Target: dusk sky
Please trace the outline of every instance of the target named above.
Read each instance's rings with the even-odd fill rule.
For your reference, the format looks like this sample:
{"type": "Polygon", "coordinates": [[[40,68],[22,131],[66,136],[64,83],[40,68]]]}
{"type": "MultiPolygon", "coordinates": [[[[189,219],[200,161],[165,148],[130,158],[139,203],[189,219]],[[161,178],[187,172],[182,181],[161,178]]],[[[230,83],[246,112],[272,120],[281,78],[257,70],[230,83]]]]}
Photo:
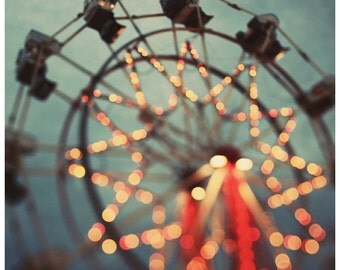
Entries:
{"type": "MultiPolygon", "coordinates": [[[[139,29],[143,34],[159,29],[171,27],[170,21],[165,17],[134,20],[138,25],[138,31],[126,18],[118,21],[126,27],[125,32],[109,47],[103,43],[96,31],[86,28],[62,48],[61,57],[53,56],[47,59],[47,78],[57,83],[57,90],[45,101],[31,100],[27,112],[21,115],[18,110],[16,128],[21,128],[36,139],[38,145],[37,152],[22,161],[22,177],[20,181],[29,189],[29,200],[14,206],[6,206],[6,228],[5,237],[6,269],[11,270],[21,264],[27,255],[44,257],[40,250],[51,251],[54,256],[60,255],[65,261],[71,253],[75,262],[69,264],[69,269],[92,269],[77,256],[75,250],[80,251],[82,243],[78,238],[84,237],[97,219],[83,184],[68,178],[64,185],[69,201],[67,206],[80,227],[75,241],[71,240],[63,207],[60,201],[60,192],[56,177],[58,158],[56,154],[63,128],[67,125],[66,147],[77,146],[81,137],[78,132],[81,127],[81,114],[75,113],[68,127],[66,119],[72,103],[89,84],[92,76],[99,71],[111,54],[138,36],[139,29]],[[35,232],[44,227],[45,233],[35,232]],[[73,59],[75,64],[63,59],[73,59]],[[17,221],[20,226],[13,229],[17,221]],[[83,70],[74,67],[79,64],[83,70]]],[[[280,32],[277,37],[283,47],[289,47],[287,54],[278,62],[306,93],[323,78],[309,64],[302,60],[294,48],[295,43],[327,75],[335,75],[335,0],[235,0],[235,4],[257,15],[272,13],[278,17],[280,29],[292,39],[294,44],[290,43],[280,32]]],[[[20,86],[15,74],[17,54],[24,45],[26,36],[32,28],[50,36],[83,11],[83,0],[57,2],[40,0],[21,1],[17,0],[6,0],[5,5],[5,109],[4,113],[6,124],[20,86]]],[[[327,168],[326,148],[318,145],[309,119],[293,98],[260,64],[258,82],[260,99],[266,108],[277,108],[291,106],[297,113],[297,127],[291,135],[295,153],[310,162],[314,162],[327,168]]],[[[324,189],[312,194],[309,199],[301,200],[301,206],[309,207],[315,221],[322,225],[329,234],[327,239],[320,245],[320,252],[314,256],[298,255],[292,252],[291,258],[304,270],[326,269],[332,259],[332,251],[334,228],[334,186],[330,185],[324,189]]],[[[241,51],[239,47],[220,38],[209,36],[201,44],[199,35],[190,32],[178,35],[179,44],[190,41],[197,48],[201,57],[217,69],[231,72],[240,59],[241,51]]],[[[233,9],[221,0],[201,0],[200,5],[205,13],[214,16],[205,27],[232,37],[239,31],[245,32],[252,15],[233,9]]],[[[158,91],[170,82],[141,63],[139,71],[146,89],[146,97],[157,106],[167,104],[169,91],[158,91]]],[[[102,171],[122,171],[119,177],[125,178],[133,168],[133,162],[126,160],[130,152],[124,149],[119,151],[120,159],[113,156],[102,158],[91,157],[92,165],[102,171]]],[[[116,124],[128,133],[143,127],[144,123],[137,111],[125,108],[112,108],[103,101],[100,105],[108,115],[119,115],[116,124]]],[[[124,0],[123,3],[130,15],[159,14],[162,10],[158,0],[135,1],[124,0]]],[[[113,69],[102,78],[100,86],[104,88],[106,80],[129,97],[132,87],[123,76],[127,73],[123,68],[113,69]]],[[[173,37],[169,34],[159,34],[149,38],[150,42],[146,50],[153,49],[155,54],[163,55],[174,53],[173,37]]],[[[129,269],[121,257],[115,254],[112,258],[97,254],[103,268],[110,269],[129,269]]],[[[88,133],[88,140],[106,140],[108,131],[92,121],[88,133]]],[[[288,220],[286,229],[296,230],[293,215],[287,208],[273,215],[279,224],[288,220]]],[[[331,136],[335,140],[335,108],[321,115],[331,136]]],[[[188,81],[201,98],[205,84],[195,80],[195,67],[186,69],[188,81]]],[[[55,38],[60,42],[65,40],[85,23],[81,18],[55,38]]],[[[155,162],[155,166],[148,164],[151,175],[172,178],[171,172],[155,162]]],[[[187,127],[183,117],[186,109],[178,109],[169,122],[187,127]]],[[[176,184],[158,186],[154,182],[139,187],[161,192],[174,188],[176,184]]],[[[238,146],[249,143],[249,139],[241,127],[234,137],[238,146]]],[[[127,231],[142,230],[148,223],[142,220],[134,220],[127,231]]],[[[240,110],[242,102],[241,95],[237,94],[230,110],[240,110]]],[[[109,204],[112,196],[108,190],[99,191],[102,201],[109,204]]],[[[125,17],[124,9],[118,3],[114,12],[116,17],[125,17]]],[[[255,185],[255,192],[261,200],[270,196],[255,185]]],[[[277,174],[286,179],[289,187],[292,176],[287,174],[284,168],[277,174]]],[[[199,124],[193,124],[192,134],[200,136],[199,124]]],[[[126,215],[133,213],[134,203],[126,205],[126,215]]],[[[168,200],[167,208],[175,207],[175,200],[168,200]]],[[[169,64],[167,72],[176,71],[175,65],[169,64]]],[[[126,55],[123,49],[117,58],[124,59],[126,55]]],[[[115,58],[104,67],[114,67],[115,58]]],[[[156,149],[161,146],[157,142],[149,145],[156,149]]],[[[249,158],[257,158],[253,152],[248,151],[249,158]]],[[[176,269],[174,264],[168,264],[168,270],[176,269]]],[[[244,63],[251,62],[251,58],[244,57],[244,63]]],[[[124,210],[120,222],[124,224],[124,210]]],[[[219,78],[212,76],[213,84],[219,78]]],[[[175,217],[169,214],[167,222],[175,217]]],[[[140,250],[140,254],[149,254],[144,250],[140,250]]],[[[207,116],[207,121],[213,121],[211,116],[207,116]]],[[[179,146],[179,157],[183,153],[179,146]]],[[[217,270],[220,265],[218,261],[215,266],[217,270]]],[[[332,148],[332,142],[325,143],[332,148]]],[[[222,127],[219,132],[226,134],[222,127]]],[[[290,208],[299,207],[298,203],[290,208]]],[[[265,123],[264,128],[271,124],[265,123]]],[[[171,256],[176,257],[176,251],[171,256]]],[[[264,158],[258,157],[259,162],[264,158]]]]}

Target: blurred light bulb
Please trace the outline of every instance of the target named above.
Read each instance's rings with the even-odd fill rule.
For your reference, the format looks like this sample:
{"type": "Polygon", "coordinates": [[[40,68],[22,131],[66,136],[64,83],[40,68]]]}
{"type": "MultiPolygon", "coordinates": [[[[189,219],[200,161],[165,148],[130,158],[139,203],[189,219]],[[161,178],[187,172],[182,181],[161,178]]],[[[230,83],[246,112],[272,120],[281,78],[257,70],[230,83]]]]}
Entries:
{"type": "Polygon", "coordinates": [[[226,157],[222,155],[217,155],[213,156],[210,160],[210,165],[214,168],[221,168],[225,166],[226,165],[228,161],[226,157]]]}
{"type": "Polygon", "coordinates": [[[238,170],[246,171],[250,170],[253,166],[253,161],[250,159],[246,158],[242,158],[238,160],[237,161],[235,165],[238,170]]]}

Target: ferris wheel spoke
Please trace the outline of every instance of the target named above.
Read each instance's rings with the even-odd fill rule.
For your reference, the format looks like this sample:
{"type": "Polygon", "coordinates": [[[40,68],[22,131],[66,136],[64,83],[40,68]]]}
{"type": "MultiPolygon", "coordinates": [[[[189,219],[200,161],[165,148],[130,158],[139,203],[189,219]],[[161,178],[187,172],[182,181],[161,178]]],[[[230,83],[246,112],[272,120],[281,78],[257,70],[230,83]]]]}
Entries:
{"type": "Polygon", "coordinates": [[[135,18],[129,14],[129,13],[126,7],[123,5],[121,0],[118,0],[118,2],[120,6],[123,10],[123,11],[126,15],[128,19],[131,23],[133,27],[139,36],[142,36],[143,35],[141,31],[138,26],[134,21],[135,18]]]}
{"type": "Polygon", "coordinates": [[[19,111],[20,105],[22,98],[24,95],[24,85],[21,84],[17,92],[15,100],[13,104],[11,112],[8,118],[8,122],[6,126],[11,127],[13,126],[17,118],[18,113],[19,111]]]}
{"type": "Polygon", "coordinates": [[[323,77],[326,77],[326,73],[322,70],[320,66],[316,64],[316,62],[311,59],[306,52],[303,51],[293,40],[293,39],[289,37],[289,36],[281,27],[277,26],[277,29],[285,38],[294,48],[298,53],[304,61],[305,61],[315,70],[323,77]]]}
{"type": "Polygon", "coordinates": [[[31,96],[30,94],[26,94],[26,95],[23,106],[18,122],[18,130],[23,132],[24,128],[28,114],[31,101],[31,96]]]}
{"type": "Polygon", "coordinates": [[[178,40],[177,31],[175,29],[175,24],[174,22],[170,22],[172,23],[172,27],[174,30],[172,31],[173,35],[174,45],[175,49],[175,53],[176,55],[180,55],[180,52],[178,40]]]}
{"type": "Polygon", "coordinates": [[[67,103],[72,104],[73,104],[74,100],[69,96],[62,91],[58,89],[55,89],[53,92],[55,95],[59,97],[67,103]]]}
{"type": "MultiPolygon", "coordinates": [[[[278,269],[304,268],[309,258],[303,253],[317,254],[323,243],[330,248],[324,227],[317,221],[327,213],[317,216],[313,207],[325,193],[334,191],[328,176],[334,172],[334,138],[322,118],[324,110],[332,109],[334,79],[326,77],[324,71],[280,28],[274,14],[259,15],[226,0],[220,6],[232,13],[243,12],[253,17],[245,31],[230,36],[219,20],[213,21],[209,29],[205,25],[212,17],[203,12],[199,1],[161,0],[158,7],[150,3],[128,3],[121,0],[85,0],[83,11],[49,36],[33,31],[27,37],[16,68],[22,69],[23,85],[17,92],[6,127],[18,127],[18,134],[5,131],[8,139],[19,150],[12,159],[7,155],[6,165],[23,179],[29,191],[23,209],[17,208],[14,215],[24,212],[28,215],[29,223],[26,229],[25,216],[12,216],[8,223],[13,227],[15,247],[22,257],[28,255],[19,266],[37,261],[46,262],[47,268],[86,267],[90,269],[106,269],[112,267],[112,259],[118,268],[151,269],[255,269],[259,268],[278,269]],[[48,102],[61,102],[62,106],[53,109],[60,116],[66,105],[70,107],[61,126],[58,144],[48,143],[53,137],[42,137],[54,130],[46,130],[35,136],[46,143],[36,143],[37,156],[29,159],[23,142],[26,129],[32,129],[30,111],[39,107],[29,105],[32,97],[46,101],[38,83],[41,78],[54,87],[46,90],[55,96],[48,102]],[[53,250],[51,243],[61,241],[52,233],[44,214],[51,209],[39,204],[36,195],[45,184],[50,186],[53,174],[56,179],[62,229],[66,230],[66,251],[53,250]],[[276,34],[294,47],[299,56],[298,61],[325,77],[307,93],[300,85],[305,83],[294,78],[290,72],[291,59],[277,63],[276,50],[280,55],[288,51],[279,44],[276,34]],[[45,78],[47,70],[46,61],[50,55],[56,55],[54,74],[64,75],[65,71],[60,66],[69,66],[70,77],[88,80],[83,87],[73,89],[75,81],[63,81],[67,86],[60,88],[45,78]],[[319,148],[306,151],[300,142],[306,120],[314,132],[306,146],[317,141],[319,148]],[[85,49],[68,56],[59,51],[73,45],[83,44],[85,49]],[[300,99],[311,98],[324,83],[326,89],[319,101],[300,99]],[[95,62],[107,57],[95,71],[91,71],[90,55],[98,57],[95,62]],[[85,26],[96,30],[101,37],[83,36],[85,26]],[[57,155],[55,167],[46,163],[56,151],[57,155]],[[32,237],[40,250],[27,245],[32,237]],[[90,212],[79,212],[80,206],[92,208],[90,212]],[[120,25],[117,21],[125,21],[127,26],[120,25]],[[140,16],[133,13],[140,7],[140,16]],[[62,42],[53,39],[64,36],[62,42]],[[116,39],[125,30],[124,37],[116,39]],[[84,17],[86,24],[78,22],[84,17]]],[[[332,216],[328,215],[324,223],[331,222],[332,216]]],[[[213,10],[216,17],[223,10],[213,10]]],[[[301,73],[303,78],[311,78],[308,74],[301,73]]],[[[311,263],[319,261],[316,255],[311,263]]]]}
{"type": "MultiPolygon", "coordinates": [[[[65,55],[64,55],[59,52],[55,54],[77,69],[81,71],[85,74],[91,77],[94,77],[95,75],[94,73],[82,66],[65,55]]],[[[128,96],[117,88],[103,79],[100,79],[98,83],[101,85],[105,86],[106,88],[112,92],[117,94],[126,99],[130,99],[128,96]]]]}
{"type": "Polygon", "coordinates": [[[253,16],[257,16],[258,15],[248,10],[241,7],[236,4],[226,0],[219,0],[225,3],[229,6],[236,10],[241,11],[242,11],[253,16]]]}
{"type": "MultiPolygon", "coordinates": [[[[221,139],[222,137],[222,124],[224,123],[225,119],[225,117],[221,117],[219,114],[215,114],[215,118],[212,130],[211,129],[211,133],[213,130],[217,131],[216,134],[217,137],[221,139]]],[[[235,92],[233,88],[229,86],[227,90],[224,92],[226,92],[224,97],[222,99],[222,104],[228,105],[231,99],[231,95],[235,92]]],[[[227,110],[228,112],[228,108],[227,106],[227,110]]]]}
{"type": "Polygon", "coordinates": [[[87,27],[87,24],[85,24],[83,25],[79,28],[72,34],[62,42],[61,43],[61,47],[63,47],[67,44],[79,34],[87,27]]]}
{"type": "Polygon", "coordinates": [[[61,53],[62,52],[58,52],[54,54],[59,57],[66,62],[74,67],[78,70],[89,76],[94,76],[94,73],[89,70],[67,56],[61,53]]]}
{"type": "Polygon", "coordinates": [[[77,21],[82,17],[84,16],[84,13],[78,13],[76,17],[71,20],[66,24],[58,30],[53,34],[52,33],[51,38],[55,38],[58,35],[64,31],[77,21]]]}
{"type": "MultiPolygon", "coordinates": [[[[240,122],[236,125],[232,125],[235,127],[231,129],[230,129],[229,133],[227,137],[228,137],[228,141],[232,141],[235,140],[236,137],[240,127],[241,122],[240,122]]],[[[241,101],[236,110],[236,111],[240,112],[244,112],[246,107],[247,103],[248,100],[246,96],[243,96],[241,101]]]]}

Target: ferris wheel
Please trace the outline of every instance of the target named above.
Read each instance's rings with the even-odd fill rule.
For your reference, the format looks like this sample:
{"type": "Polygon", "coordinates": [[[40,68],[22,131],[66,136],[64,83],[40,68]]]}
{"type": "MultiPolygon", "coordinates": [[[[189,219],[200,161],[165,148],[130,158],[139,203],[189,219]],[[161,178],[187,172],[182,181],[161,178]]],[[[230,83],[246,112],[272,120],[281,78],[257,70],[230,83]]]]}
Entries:
{"type": "Polygon", "coordinates": [[[8,256],[13,252],[18,254],[9,269],[200,269],[204,270],[309,269],[331,268],[334,257],[334,231],[332,205],[335,177],[334,131],[331,121],[324,119],[334,112],[335,94],[335,77],[325,71],[281,28],[278,16],[266,12],[259,14],[225,0],[215,1],[211,10],[198,0],[167,0],[139,2],[115,0],[88,0],[72,11],[74,17],[57,31],[45,32],[35,29],[28,32],[16,60],[15,77],[19,88],[8,111],[5,134],[6,247],[8,256]],[[228,31],[229,20],[224,14],[241,18],[243,22],[237,32],[228,31]],[[295,68],[303,71],[301,78],[295,68]]]}

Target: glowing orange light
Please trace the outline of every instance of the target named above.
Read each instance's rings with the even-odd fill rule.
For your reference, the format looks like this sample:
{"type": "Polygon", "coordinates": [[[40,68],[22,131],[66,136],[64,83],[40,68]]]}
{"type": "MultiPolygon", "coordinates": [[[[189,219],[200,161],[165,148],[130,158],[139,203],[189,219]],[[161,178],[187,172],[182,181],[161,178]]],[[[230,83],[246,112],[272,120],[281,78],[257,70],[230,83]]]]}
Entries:
{"type": "Polygon", "coordinates": [[[73,164],[69,166],[68,171],[69,173],[77,178],[79,178],[79,179],[84,177],[86,172],[85,168],[81,165],[75,164],[73,164]]]}
{"type": "Polygon", "coordinates": [[[307,165],[307,169],[308,173],[314,176],[319,176],[322,172],[322,168],[318,165],[314,163],[311,163],[307,165]]]}
{"type": "Polygon", "coordinates": [[[169,107],[171,108],[176,107],[177,103],[177,99],[178,99],[176,94],[171,94],[169,100],[169,107]]]}
{"type": "Polygon", "coordinates": [[[131,83],[134,84],[138,84],[139,83],[138,74],[135,72],[131,72],[130,75],[131,83]]]}
{"type": "Polygon", "coordinates": [[[260,145],[260,151],[264,154],[269,154],[271,151],[271,149],[270,145],[264,143],[260,145]]]}
{"type": "Polygon", "coordinates": [[[275,109],[270,109],[269,112],[269,116],[273,118],[276,118],[278,115],[278,111],[275,109]]]}
{"type": "Polygon", "coordinates": [[[283,194],[284,204],[288,205],[289,204],[293,201],[297,199],[299,196],[298,190],[295,188],[290,188],[286,190],[285,190],[283,194]]]}
{"type": "Polygon", "coordinates": [[[271,148],[271,152],[274,157],[278,160],[283,161],[287,161],[289,157],[288,158],[288,153],[283,150],[278,146],[274,146],[271,148]]]}
{"type": "Polygon", "coordinates": [[[123,134],[119,134],[121,135],[117,135],[113,137],[111,143],[112,141],[112,145],[117,146],[121,146],[127,144],[128,140],[127,136],[123,134]]]}
{"type": "Polygon", "coordinates": [[[163,255],[159,253],[155,253],[151,255],[149,261],[149,270],[164,270],[165,268],[165,262],[164,264],[165,259],[163,255]]]}
{"type": "Polygon", "coordinates": [[[283,243],[284,238],[283,237],[281,233],[277,232],[273,232],[269,237],[270,244],[275,247],[278,247],[282,245],[283,243]]]}
{"type": "Polygon", "coordinates": [[[108,176],[98,173],[93,173],[91,177],[91,179],[92,183],[96,184],[100,186],[107,186],[109,182],[109,180],[108,176]]]}
{"type": "Polygon", "coordinates": [[[241,63],[237,65],[237,68],[241,71],[245,70],[245,65],[241,63]]]}
{"type": "Polygon", "coordinates": [[[230,76],[226,76],[223,80],[222,83],[223,85],[227,85],[231,83],[232,82],[232,78],[230,76]]]}
{"type": "Polygon", "coordinates": [[[210,160],[210,165],[214,168],[221,168],[225,166],[226,166],[226,165],[228,161],[226,157],[222,155],[217,155],[213,156],[210,160]]]}
{"type": "Polygon", "coordinates": [[[109,222],[110,222],[114,221],[119,212],[118,206],[111,204],[107,206],[102,213],[102,217],[104,221],[109,222]]]}
{"type": "Polygon", "coordinates": [[[308,225],[311,221],[311,216],[306,210],[302,208],[298,208],[295,212],[295,217],[298,221],[300,224],[304,225],[308,225]]]}
{"type": "Polygon", "coordinates": [[[184,91],[186,97],[193,102],[196,102],[198,100],[198,96],[191,90],[187,88],[182,89],[185,91],[185,93],[184,91]]]}
{"type": "Polygon", "coordinates": [[[318,176],[314,178],[313,177],[312,184],[315,189],[320,189],[326,186],[327,184],[327,179],[323,176],[318,176]]]}
{"type": "Polygon", "coordinates": [[[90,241],[95,242],[99,242],[103,235],[101,232],[98,228],[91,228],[88,232],[88,234],[87,234],[90,241]]]}
{"type": "Polygon", "coordinates": [[[261,172],[266,175],[267,175],[271,174],[273,169],[274,169],[274,162],[272,160],[268,159],[264,161],[261,167],[261,172]]]}
{"type": "Polygon", "coordinates": [[[209,260],[213,258],[216,254],[218,250],[218,246],[216,242],[214,241],[208,241],[208,242],[204,244],[200,250],[200,253],[202,257],[206,260],[209,260]]]}
{"type": "Polygon", "coordinates": [[[111,239],[107,239],[103,241],[102,245],[102,249],[104,253],[109,254],[113,254],[117,249],[117,245],[115,241],[111,239]]]}
{"type": "Polygon", "coordinates": [[[205,67],[201,66],[200,68],[199,66],[199,72],[201,73],[205,73],[207,71],[205,67]]]}
{"type": "Polygon", "coordinates": [[[253,166],[253,161],[250,159],[246,158],[242,158],[238,160],[237,161],[235,164],[236,168],[239,170],[245,171],[249,171],[253,166]]]}
{"type": "Polygon", "coordinates": [[[310,239],[305,241],[304,241],[303,245],[303,249],[306,253],[311,254],[316,254],[319,250],[319,245],[317,241],[312,239],[310,239]]]}
{"type": "Polygon", "coordinates": [[[142,179],[144,174],[143,173],[141,170],[135,170],[129,175],[128,180],[131,185],[137,185],[141,182],[141,178],[142,179]]]}
{"type": "Polygon", "coordinates": [[[93,96],[97,98],[101,96],[102,95],[101,90],[97,89],[96,88],[93,92],[93,96]]]}
{"type": "Polygon", "coordinates": [[[215,106],[216,106],[216,109],[220,111],[225,109],[225,107],[223,103],[221,102],[217,102],[215,106]]]}
{"type": "Polygon", "coordinates": [[[242,122],[247,120],[247,116],[246,113],[242,112],[241,112],[237,114],[237,120],[242,122]]]}
{"type": "Polygon", "coordinates": [[[205,261],[200,257],[196,257],[192,259],[188,264],[186,268],[186,270],[207,270],[207,267],[205,261]]]}
{"type": "Polygon", "coordinates": [[[192,189],[191,194],[191,195],[195,200],[199,201],[204,199],[206,195],[206,192],[204,188],[200,187],[196,187],[192,189]]]}
{"type": "Polygon", "coordinates": [[[119,192],[120,190],[124,190],[126,186],[125,186],[124,182],[120,181],[116,181],[113,186],[113,187],[115,191],[115,192],[119,192]]]}
{"type": "Polygon", "coordinates": [[[256,127],[252,127],[249,132],[249,134],[253,137],[258,137],[260,134],[260,130],[256,127]]]}
{"type": "Polygon", "coordinates": [[[115,197],[117,202],[121,204],[123,204],[127,202],[130,196],[130,193],[128,189],[127,188],[123,190],[121,190],[117,192],[115,197]]]}
{"type": "Polygon", "coordinates": [[[296,188],[291,188],[287,189],[283,194],[283,197],[287,196],[289,200],[295,201],[299,196],[299,193],[296,188]]]}
{"type": "Polygon", "coordinates": [[[74,172],[74,176],[78,178],[83,178],[85,176],[85,172],[86,172],[84,167],[80,165],[79,165],[75,168],[74,172]]]}
{"type": "Polygon", "coordinates": [[[95,223],[88,232],[88,236],[89,240],[93,242],[97,242],[101,240],[102,237],[105,232],[105,228],[103,224],[99,223],[95,223]]]}
{"type": "Polygon", "coordinates": [[[161,235],[159,239],[157,240],[159,241],[155,241],[151,242],[151,246],[155,249],[161,249],[163,248],[165,244],[165,240],[163,236],[161,235]]]}
{"type": "Polygon", "coordinates": [[[111,121],[108,117],[106,117],[102,119],[101,124],[106,127],[110,125],[111,121]]]}
{"type": "Polygon", "coordinates": [[[252,77],[255,77],[257,74],[256,70],[254,69],[249,71],[249,75],[252,77]]]}
{"type": "Polygon", "coordinates": [[[279,143],[284,144],[286,144],[289,140],[289,134],[285,132],[282,132],[279,136],[279,143]]]}
{"type": "Polygon", "coordinates": [[[124,236],[120,239],[119,244],[122,249],[127,250],[136,248],[139,244],[139,238],[134,234],[129,234],[125,236],[124,236]]]}
{"type": "Polygon", "coordinates": [[[276,266],[280,269],[284,269],[288,268],[291,264],[289,256],[283,253],[281,253],[276,256],[275,261],[276,266]]]}
{"type": "Polygon", "coordinates": [[[183,60],[179,60],[177,63],[177,70],[179,71],[183,71],[184,70],[184,66],[185,62],[183,60]]]}
{"type": "Polygon", "coordinates": [[[266,185],[274,192],[278,192],[280,191],[282,187],[281,183],[276,179],[278,178],[273,177],[269,177],[266,181],[266,185]]]}
{"type": "Polygon", "coordinates": [[[296,125],[296,120],[294,119],[289,119],[291,120],[287,121],[285,128],[287,132],[291,132],[295,129],[296,125]]]}
{"type": "Polygon", "coordinates": [[[137,102],[140,107],[141,108],[145,108],[147,105],[147,103],[143,92],[139,91],[135,94],[135,95],[137,102]]]}
{"type": "Polygon", "coordinates": [[[80,150],[77,148],[72,148],[72,149],[68,151],[65,153],[65,157],[68,159],[72,159],[77,160],[82,158],[82,154],[80,150]]]}
{"type": "Polygon", "coordinates": [[[164,113],[164,109],[161,107],[158,106],[154,108],[154,113],[159,116],[160,116],[164,113]]]}
{"type": "Polygon", "coordinates": [[[121,103],[123,99],[121,98],[123,97],[114,94],[110,94],[109,99],[110,102],[115,103],[121,103]]]}
{"type": "Polygon", "coordinates": [[[213,87],[210,91],[210,95],[212,96],[216,96],[221,93],[223,89],[223,85],[221,84],[217,84],[217,85],[213,87]]]}
{"type": "Polygon", "coordinates": [[[290,161],[290,162],[292,166],[297,168],[299,169],[303,169],[306,165],[306,163],[304,159],[300,157],[296,156],[293,156],[290,161]]]}
{"type": "Polygon", "coordinates": [[[187,48],[186,44],[183,44],[180,50],[183,55],[187,53],[187,48]]]}
{"type": "Polygon", "coordinates": [[[319,224],[312,224],[309,228],[309,233],[315,240],[320,241],[324,240],[326,236],[326,233],[324,229],[323,230],[319,224]]]}
{"type": "Polygon", "coordinates": [[[175,87],[180,87],[182,85],[182,81],[180,77],[175,76],[171,75],[173,76],[170,76],[170,79],[169,77],[171,84],[172,82],[175,87]]]}
{"type": "Polygon", "coordinates": [[[136,199],[145,204],[150,204],[153,200],[153,196],[151,192],[140,189],[140,190],[137,191],[135,195],[136,197],[136,199]]]}
{"type": "Polygon", "coordinates": [[[182,232],[182,228],[177,224],[172,224],[170,225],[165,227],[164,230],[164,235],[167,240],[170,240],[177,239],[181,236],[182,232]]]}
{"type": "Polygon", "coordinates": [[[284,246],[288,249],[293,250],[297,250],[301,248],[302,242],[300,238],[300,237],[293,235],[289,235],[284,238],[284,246]]]}
{"type": "Polygon", "coordinates": [[[81,98],[82,103],[88,103],[89,101],[89,97],[87,95],[83,95],[81,98]]]}
{"type": "Polygon", "coordinates": [[[313,190],[314,189],[312,184],[309,182],[305,182],[298,185],[298,190],[300,195],[306,195],[310,194],[313,190]]]}
{"type": "Polygon", "coordinates": [[[257,99],[258,97],[258,91],[256,87],[250,87],[250,90],[249,95],[251,99],[257,99]]]}
{"type": "Polygon", "coordinates": [[[131,135],[133,139],[137,141],[143,139],[147,136],[147,131],[144,129],[141,129],[133,131],[131,135]]]}
{"type": "Polygon", "coordinates": [[[283,197],[283,196],[279,194],[276,194],[268,198],[268,203],[269,207],[273,208],[277,208],[283,205],[284,202],[283,197]]]}
{"type": "Polygon", "coordinates": [[[156,205],[153,210],[152,219],[154,223],[159,225],[164,223],[166,218],[165,207],[164,207],[160,205],[156,205]]]}
{"type": "Polygon", "coordinates": [[[142,238],[143,242],[151,246],[156,249],[160,249],[164,247],[165,243],[165,240],[161,230],[159,229],[152,229],[148,231],[147,231],[142,234],[142,238]]]}
{"type": "Polygon", "coordinates": [[[288,107],[284,107],[280,109],[280,114],[285,117],[290,116],[293,114],[293,110],[290,108],[288,107]]]}
{"type": "Polygon", "coordinates": [[[143,159],[143,155],[139,152],[135,152],[133,153],[132,153],[131,157],[132,161],[136,163],[140,163],[143,159]]]}
{"type": "Polygon", "coordinates": [[[138,47],[137,51],[145,57],[148,56],[148,52],[141,47],[138,47]]]}

